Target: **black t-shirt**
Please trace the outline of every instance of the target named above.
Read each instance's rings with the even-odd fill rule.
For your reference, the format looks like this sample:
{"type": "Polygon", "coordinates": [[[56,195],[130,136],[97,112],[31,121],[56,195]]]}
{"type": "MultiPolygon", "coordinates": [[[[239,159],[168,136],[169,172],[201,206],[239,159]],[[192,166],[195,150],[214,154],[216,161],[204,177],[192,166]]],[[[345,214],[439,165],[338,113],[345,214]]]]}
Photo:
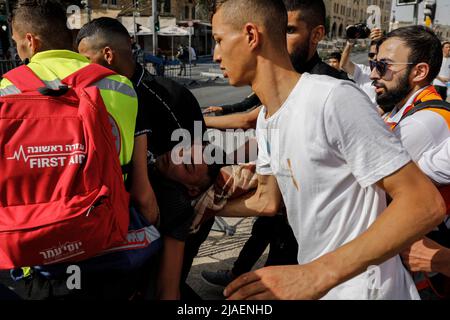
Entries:
{"type": "Polygon", "coordinates": [[[136,137],[144,134],[148,134],[151,132],[150,123],[147,121],[145,121],[145,116],[147,111],[145,109],[144,105],[140,104],[138,99],[138,107],[136,119],[134,137],[136,137]]]}
{"type": "Polygon", "coordinates": [[[188,196],[184,187],[177,183],[163,177],[153,168],[149,173],[149,177],[156,196],[160,212],[160,222],[159,231],[164,235],[166,235],[180,241],[185,241],[189,235],[191,225],[195,215],[195,213],[191,203],[192,199],[188,196]]]}
{"type": "Polygon", "coordinates": [[[160,231],[164,234],[181,241],[185,241],[194,215],[194,210],[191,205],[191,200],[184,187],[177,183],[163,178],[152,165],[153,161],[159,156],[169,151],[181,141],[172,141],[172,134],[174,130],[182,128],[188,130],[193,140],[194,136],[195,120],[201,125],[201,134],[205,134],[206,128],[198,101],[188,89],[170,79],[152,76],[138,64],[131,80],[137,93],[140,112],[138,122],[143,122],[142,128],[148,131],[149,178],[155,193],[160,211],[161,220],[160,231]]]}
{"type": "Polygon", "coordinates": [[[138,95],[140,113],[137,122],[144,122],[143,128],[148,131],[148,150],[151,158],[155,158],[169,151],[181,141],[171,141],[173,131],[180,128],[188,130],[193,140],[194,136],[194,121],[201,122],[202,134],[206,131],[206,128],[201,110],[197,100],[188,89],[172,80],[165,78],[152,76],[138,64],[131,80],[138,95]]]}

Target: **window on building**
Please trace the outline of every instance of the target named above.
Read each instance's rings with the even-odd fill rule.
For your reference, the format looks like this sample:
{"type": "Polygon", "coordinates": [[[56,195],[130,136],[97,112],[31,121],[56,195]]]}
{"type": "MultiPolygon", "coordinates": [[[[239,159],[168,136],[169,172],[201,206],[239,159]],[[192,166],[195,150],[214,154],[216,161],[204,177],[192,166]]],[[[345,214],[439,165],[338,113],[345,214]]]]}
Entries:
{"type": "Polygon", "coordinates": [[[191,16],[192,20],[194,20],[196,16],[195,10],[195,6],[194,5],[191,9],[191,16]]]}
{"type": "Polygon", "coordinates": [[[163,3],[163,8],[164,12],[168,13],[171,12],[171,0],[164,0],[163,3]]]}
{"type": "Polygon", "coordinates": [[[108,4],[108,0],[101,0],[101,4],[103,5],[107,5],[108,4]]]}
{"type": "Polygon", "coordinates": [[[111,0],[111,5],[113,6],[117,6],[117,0],[111,0]]]}
{"type": "Polygon", "coordinates": [[[189,6],[185,6],[184,15],[184,19],[189,19],[189,13],[190,9],[189,11],[189,6]]]}

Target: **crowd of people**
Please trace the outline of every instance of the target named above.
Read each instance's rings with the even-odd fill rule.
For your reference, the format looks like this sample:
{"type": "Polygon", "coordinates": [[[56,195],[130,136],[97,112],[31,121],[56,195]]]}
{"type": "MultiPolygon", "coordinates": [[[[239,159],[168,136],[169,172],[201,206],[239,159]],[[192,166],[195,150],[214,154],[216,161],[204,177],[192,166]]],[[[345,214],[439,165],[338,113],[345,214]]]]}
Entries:
{"type": "Polygon", "coordinates": [[[0,214],[3,220],[0,230],[0,265],[15,281],[7,290],[24,299],[119,299],[194,300],[199,296],[185,283],[193,262],[216,217],[259,217],[232,270],[202,273],[205,280],[225,287],[224,296],[231,300],[254,299],[431,299],[450,297],[450,190],[450,108],[441,89],[449,82],[450,43],[441,41],[432,30],[422,26],[403,27],[385,34],[379,29],[372,30],[368,67],[349,60],[354,42],[348,41],[342,55],[330,56],[330,65],[322,61],[316,49],[325,35],[326,14],[323,0],[218,0],[213,3],[212,26],[215,43],[214,57],[231,86],[251,86],[253,93],[239,104],[207,107],[206,113],[216,111],[230,114],[204,117],[197,100],[189,90],[169,79],[152,75],[136,61],[128,32],[115,18],[97,18],[83,26],[74,40],[66,25],[65,10],[55,1],[19,1],[13,12],[12,29],[19,56],[26,64],[4,75],[0,85],[0,149],[4,150],[0,166],[5,175],[0,192],[0,214]],[[248,154],[243,163],[230,164],[224,150],[202,139],[207,128],[256,128],[257,158],[248,154]],[[82,269],[81,289],[68,288],[68,267],[75,264],[82,269]],[[265,267],[251,272],[253,265],[269,244],[271,249],[265,267]],[[124,217],[122,205],[127,197],[126,229],[115,220],[101,220],[103,211],[112,217],[124,217]],[[69,149],[71,160],[64,163],[57,147],[69,149]],[[63,110],[79,109],[77,116],[64,117],[63,110]],[[113,152],[105,153],[103,145],[111,146],[113,152]],[[68,256],[66,248],[80,249],[68,256]],[[122,238],[113,242],[112,236],[120,233],[122,238]],[[103,230],[93,229],[101,221],[103,230]],[[38,102],[44,111],[35,111],[38,102]]]}

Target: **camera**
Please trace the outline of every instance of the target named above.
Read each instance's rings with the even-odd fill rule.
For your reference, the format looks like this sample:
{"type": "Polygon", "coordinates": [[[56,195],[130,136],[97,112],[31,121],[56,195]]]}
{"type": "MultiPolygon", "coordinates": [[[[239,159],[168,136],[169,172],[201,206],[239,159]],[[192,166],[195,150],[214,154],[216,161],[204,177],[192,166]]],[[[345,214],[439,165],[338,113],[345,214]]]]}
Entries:
{"type": "Polygon", "coordinates": [[[346,27],[346,35],[348,39],[364,39],[369,37],[371,31],[365,23],[359,23],[354,25],[350,25],[346,27]]]}

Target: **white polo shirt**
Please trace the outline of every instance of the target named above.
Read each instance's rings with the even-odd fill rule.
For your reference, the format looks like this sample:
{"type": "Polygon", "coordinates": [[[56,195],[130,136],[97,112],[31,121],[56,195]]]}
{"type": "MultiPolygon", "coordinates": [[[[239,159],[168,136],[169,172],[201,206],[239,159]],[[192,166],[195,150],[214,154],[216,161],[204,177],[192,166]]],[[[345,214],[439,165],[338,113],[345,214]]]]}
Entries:
{"type": "Polygon", "coordinates": [[[420,167],[424,173],[436,182],[442,184],[450,184],[450,138],[448,138],[437,146],[428,151],[424,152],[420,158],[418,162],[420,167]]]}
{"type": "MultiPolygon", "coordinates": [[[[394,132],[402,142],[403,145],[409,153],[414,161],[418,161],[424,152],[432,149],[440,144],[449,137],[449,131],[448,126],[444,118],[436,112],[428,110],[421,110],[404,119],[395,127],[394,132]]],[[[385,121],[389,123],[398,123],[402,117],[407,107],[411,105],[415,99],[425,88],[422,88],[409,98],[407,102],[400,109],[396,108],[389,114],[385,117],[385,121]]]]}

